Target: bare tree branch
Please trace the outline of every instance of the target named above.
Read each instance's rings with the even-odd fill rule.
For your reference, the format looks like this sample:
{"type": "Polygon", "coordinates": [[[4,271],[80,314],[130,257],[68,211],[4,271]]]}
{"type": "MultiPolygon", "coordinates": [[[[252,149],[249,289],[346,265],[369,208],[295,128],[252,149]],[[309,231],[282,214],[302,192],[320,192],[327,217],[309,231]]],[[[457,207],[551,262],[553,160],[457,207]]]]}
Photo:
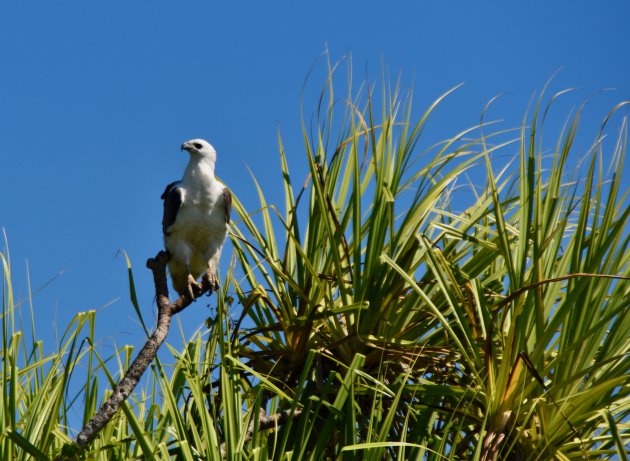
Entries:
{"type": "Polygon", "coordinates": [[[172,303],[169,302],[166,272],[166,265],[168,261],[168,254],[164,251],[160,251],[155,258],[150,258],[145,265],[153,272],[158,310],[157,326],[154,332],[145,344],[109,398],[103,404],[97,413],[80,432],[76,438],[74,447],[65,447],[58,459],[63,460],[75,458],[81,454],[110,420],[129,396],[156,355],[159,348],[164,341],[168,333],[173,315],[179,313],[200,297],[212,290],[212,285],[203,279],[200,292],[195,292],[196,297],[191,297],[187,292],[172,303]]]}
{"type": "MultiPolygon", "coordinates": [[[[261,407],[258,419],[258,431],[274,428],[287,422],[291,418],[296,418],[300,416],[302,412],[302,408],[288,409],[284,410],[278,413],[267,416],[261,407]]],[[[252,417],[245,434],[244,443],[248,442],[254,437],[256,418],[252,417]]],[[[223,459],[227,456],[227,450],[224,442],[220,447],[220,452],[223,459]]]]}

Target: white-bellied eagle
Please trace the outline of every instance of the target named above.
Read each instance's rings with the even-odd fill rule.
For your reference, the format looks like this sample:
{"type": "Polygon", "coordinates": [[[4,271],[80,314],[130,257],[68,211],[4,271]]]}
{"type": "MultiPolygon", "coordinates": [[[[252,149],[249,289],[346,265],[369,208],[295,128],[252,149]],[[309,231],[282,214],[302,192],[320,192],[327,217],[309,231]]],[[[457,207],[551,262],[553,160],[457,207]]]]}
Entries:
{"type": "Polygon", "coordinates": [[[191,155],[182,180],[169,184],[161,197],[164,201],[163,225],[164,243],[169,255],[168,265],[174,289],[182,296],[186,291],[192,298],[199,293],[200,286],[195,282],[202,273],[214,291],[218,288],[216,273],[230,218],[232,198],[229,189],[217,181],[214,176],[216,157],[216,151],[207,141],[200,139],[192,139],[180,147],[191,155]]]}

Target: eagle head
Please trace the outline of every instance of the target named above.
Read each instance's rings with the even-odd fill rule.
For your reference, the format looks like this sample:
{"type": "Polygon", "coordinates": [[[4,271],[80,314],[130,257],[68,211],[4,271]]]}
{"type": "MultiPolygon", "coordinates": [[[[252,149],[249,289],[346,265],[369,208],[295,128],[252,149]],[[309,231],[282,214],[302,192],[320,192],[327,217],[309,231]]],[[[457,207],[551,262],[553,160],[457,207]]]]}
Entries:
{"type": "Polygon", "coordinates": [[[213,161],[217,160],[216,159],[216,152],[214,148],[211,144],[206,141],[202,139],[193,139],[182,144],[181,149],[188,151],[191,156],[198,156],[205,157],[213,161]]]}

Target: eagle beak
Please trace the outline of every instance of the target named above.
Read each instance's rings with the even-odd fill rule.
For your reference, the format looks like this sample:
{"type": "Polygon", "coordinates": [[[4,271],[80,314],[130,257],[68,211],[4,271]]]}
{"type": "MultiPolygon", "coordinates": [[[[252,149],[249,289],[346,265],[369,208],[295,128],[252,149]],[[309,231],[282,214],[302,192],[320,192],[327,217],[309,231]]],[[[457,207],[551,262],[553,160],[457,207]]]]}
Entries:
{"type": "Polygon", "coordinates": [[[188,148],[188,143],[185,143],[181,145],[181,151],[187,150],[188,148]]]}

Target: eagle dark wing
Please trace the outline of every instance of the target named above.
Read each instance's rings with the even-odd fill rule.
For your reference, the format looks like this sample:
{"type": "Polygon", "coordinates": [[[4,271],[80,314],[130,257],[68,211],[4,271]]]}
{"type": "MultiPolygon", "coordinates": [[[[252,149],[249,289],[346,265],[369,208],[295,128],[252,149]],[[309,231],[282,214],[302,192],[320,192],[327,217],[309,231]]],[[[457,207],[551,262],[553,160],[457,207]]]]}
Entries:
{"type": "Polygon", "coordinates": [[[178,212],[183,202],[183,189],[179,187],[182,181],[175,181],[167,186],[161,197],[164,201],[164,208],[162,226],[164,235],[168,235],[167,229],[175,222],[178,212]]]}
{"type": "Polygon", "coordinates": [[[231,214],[232,206],[232,195],[230,190],[226,187],[224,187],[223,192],[222,191],[225,207],[225,221],[228,225],[229,223],[231,214]]]}

